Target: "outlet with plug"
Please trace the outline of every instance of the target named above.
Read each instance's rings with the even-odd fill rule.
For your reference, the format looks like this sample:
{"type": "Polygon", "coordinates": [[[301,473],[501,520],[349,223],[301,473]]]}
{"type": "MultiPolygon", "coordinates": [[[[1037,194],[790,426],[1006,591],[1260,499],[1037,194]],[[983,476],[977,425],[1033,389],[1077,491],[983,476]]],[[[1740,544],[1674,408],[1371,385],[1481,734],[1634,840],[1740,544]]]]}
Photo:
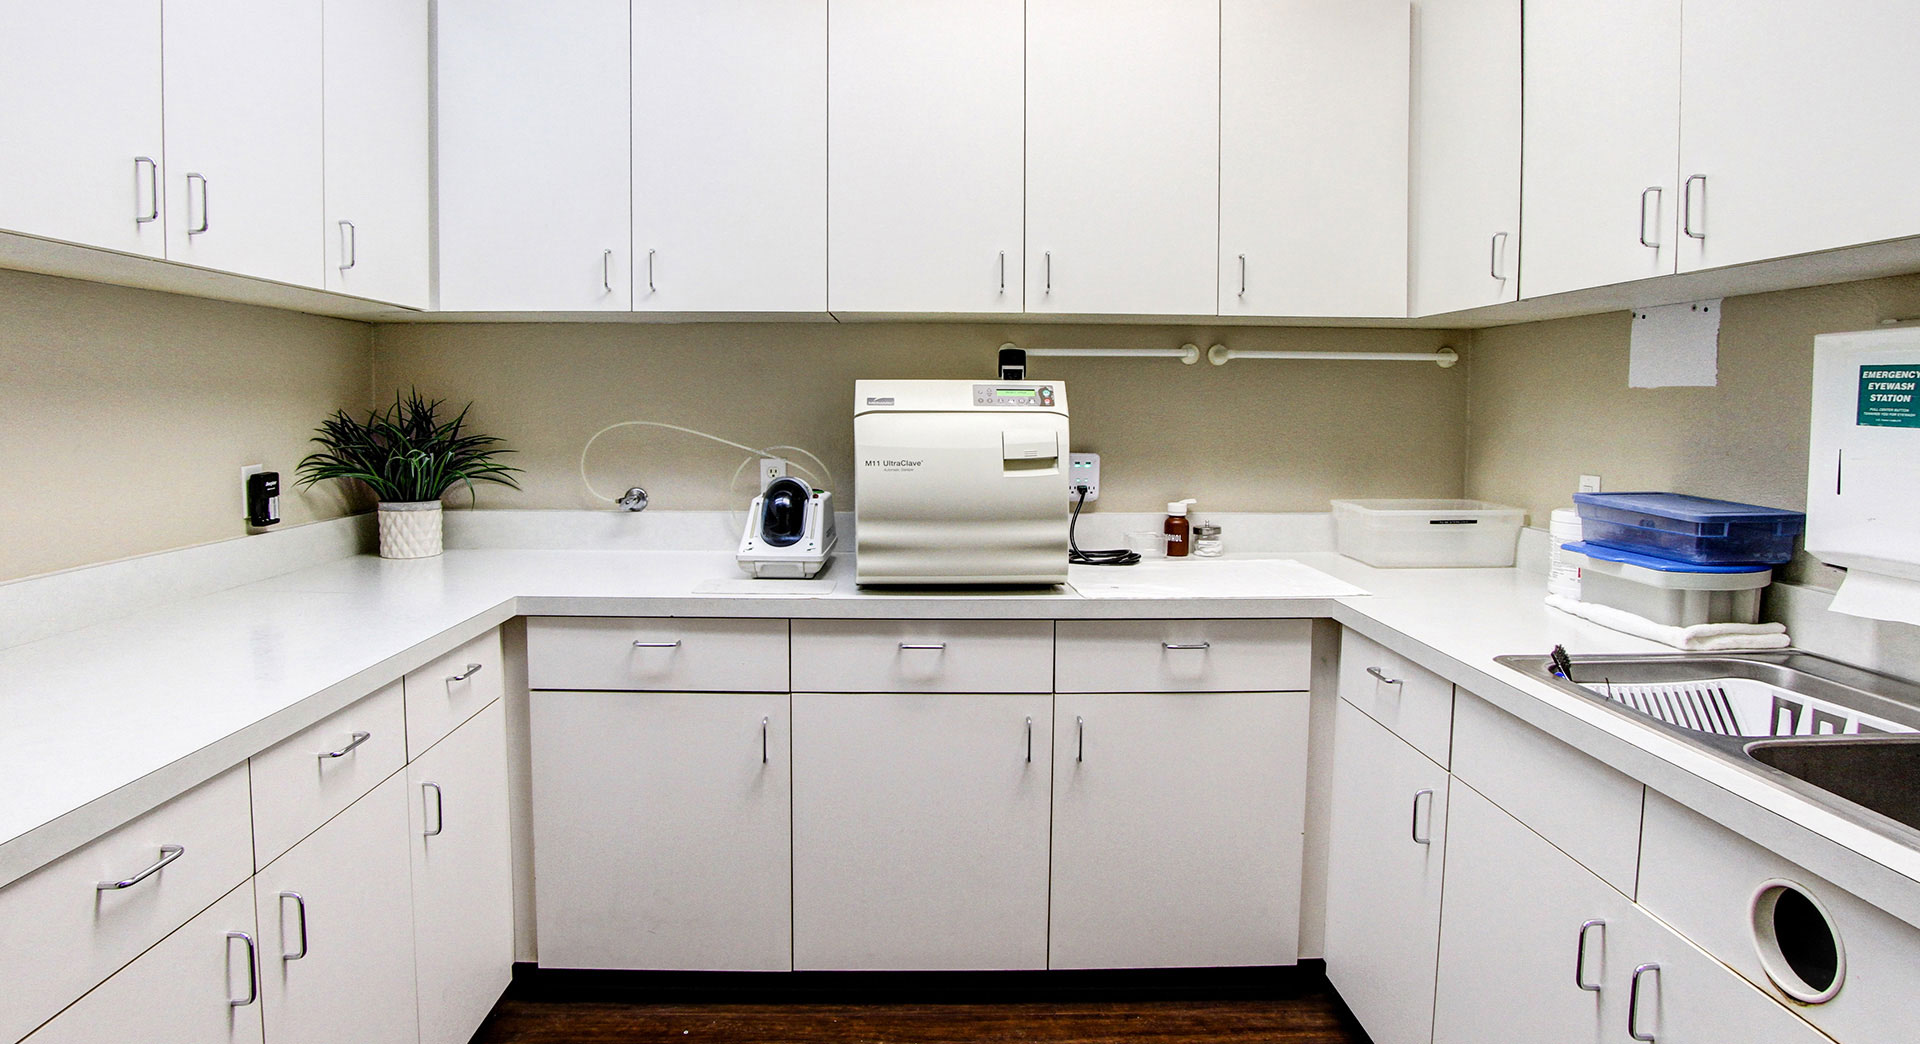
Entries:
{"type": "Polygon", "coordinates": [[[1070,453],[1067,474],[1067,493],[1069,500],[1080,500],[1079,486],[1086,486],[1085,502],[1097,501],[1099,493],[1100,455],[1088,453],[1070,453]]]}
{"type": "Polygon", "coordinates": [[[1577,493],[1597,493],[1602,491],[1601,476],[1593,474],[1581,474],[1578,479],[1577,493]]]}
{"type": "Polygon", "coordinates": [[[781,458],[763,458],[759,461],[760,475],[759,488],[763,493],[775,480],[788,476],[788,462],[781,458]]]}
{"type": "Polygon", "coordinates": [[[255,531],[263,530],[279,522],[280,481],[278,472],[266,471],[263,465],[246,465],[240,469],[244,516],[249,529],[255,531]]]}

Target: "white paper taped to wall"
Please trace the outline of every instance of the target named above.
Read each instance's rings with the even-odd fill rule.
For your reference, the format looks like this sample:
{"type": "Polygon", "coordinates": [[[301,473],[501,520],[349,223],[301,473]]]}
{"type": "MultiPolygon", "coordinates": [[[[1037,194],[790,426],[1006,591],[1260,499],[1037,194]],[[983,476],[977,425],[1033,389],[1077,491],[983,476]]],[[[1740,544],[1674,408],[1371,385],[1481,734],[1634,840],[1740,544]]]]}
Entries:
{"type": "Polygon", "coordinates": [[[1831,611],[1859,617],[1920,625],[1920,582],[1871,572],[1856,567],[1849,570],[1830,606],[1831,611]]]}
{"type": "Polygon", "coordinates": [[[1683,387],[1714,387],[1717,383],[1717,349],[1722,301],[1718,299],[1683,304],[1633,309],[1629,351],[1629,388],[1683,387]]]}

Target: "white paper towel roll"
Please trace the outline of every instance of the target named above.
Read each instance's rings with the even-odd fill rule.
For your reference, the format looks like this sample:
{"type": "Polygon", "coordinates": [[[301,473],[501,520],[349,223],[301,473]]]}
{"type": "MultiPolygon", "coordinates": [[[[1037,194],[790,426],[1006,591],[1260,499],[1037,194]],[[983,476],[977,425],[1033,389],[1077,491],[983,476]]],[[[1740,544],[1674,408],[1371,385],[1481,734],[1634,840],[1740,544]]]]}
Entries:
{"type": "Polygon", "coordinates": [[[1848,570],[1830,606],[1832,611],[1860,617],[1920,625],[1920,582],[1866,571],[1857,567],[1848,570]]]}

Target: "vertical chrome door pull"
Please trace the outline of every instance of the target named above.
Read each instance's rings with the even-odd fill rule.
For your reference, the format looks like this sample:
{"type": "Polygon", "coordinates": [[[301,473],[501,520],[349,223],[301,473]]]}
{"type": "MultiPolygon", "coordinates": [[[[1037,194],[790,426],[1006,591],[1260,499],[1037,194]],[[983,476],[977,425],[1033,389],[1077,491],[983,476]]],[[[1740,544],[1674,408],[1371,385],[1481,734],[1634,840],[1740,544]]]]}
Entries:
{"type": "Polygon", "coordinates": [[[160,213],[158,171],[158,164],[153,158],[145,156],[136,156],[134,160],[136,176],[136,225],[157,221],[160,213]],[[150,205],[148,210],[143,214],[139,212],[140,182],[140,172],[143,165],[146,169],[146,191],[150,205]]]}
{"type": "Polygon", "coordinates": [[[188,192],[187,200],[189,209],[187,234],[191,236],[206,232],[210,227],[208,204],[208,183],[204,175],[197,173],[189,173],[185,175],[188,192]],[[197,226],[193,222],[191,212],[193,197],[193,185],[197,181],[199,185],[199,211],[200,217],[197,226]]]}
{"type": "Polygon", "coordinates": [[[335,759],[345,756],[370,739],[370,732],[356,731],[351,733],[350,743],[337,750],[324,752],[317,755],[318,759],[335,759]]]}
{"type": "Polygon", "coordinates": [[[1702,209],[1704,210],[1704,195],[1707,185],[1707,176],[1703,174],[1696,174],[1688,177],[1683,186],[1683,231],[1686,236],[1699,240],[1707,238],[1702,221],[1702,231],[1694,231],[1694,197],[1693,186],[1696,181],[1700,183],[1702,195],[1702,209]]]}
{"type": "Polygon", "coordinates": [[[999,292],[1003,294],[1006,288],[1006,269],[1005,260],[1006,256],[1005,251],[999,251],[999,292]]]}
{"type": "Polygon", "coordinates": [[[343,220],[338,222],[341,234],[341,254],[343,262],[338,269],[343,272],[353,268],[357,263],[357,230],[351,221],[343,220]]]}
{"type": "Polygon", "coordinates": [[[1592,919],[1584,922],[1580,927],[1577,939],[1576,968],[1574,981],[1580,990],[1601,993],[1602,983],[1590,983],[1585,980],[1586,956],[1589,931],[1595,928],[1601,929],[1602,953],[1604,962],[1605,929],[1607,921],[1601,919],[1592,919]]]}
{"type": "Polygon", "coordinates": [[[1643,1034],[1640,1030],[1640,994],[1642,976],[1650,972],[1655,973],[1656,980],[1661,966],[1655,962],[1637,966],[1632,973],[1629,1002],[1628,1023],[1629,1036],[1635,1040],[1651,1044],[1657,1041],[1657,1032],[1643,1034]]]}
{"type": "Polygon", "coordinates": [[[1238,296],[1244,297],[1247,291],[1247,262],[1245,254],[1238,254],[1239,274],[1239,283],[1238,296]]]}
{"type": "Polygon", "coordinates": [[[1659,249],[1663,245],[1656,239],[1649,240],[1648,227],[1648,198],[1652,196],[1654,205],[1653,210],[1656,220],[1659,213],[1663,190],[1662,186],[1648,186],[1641,195],[1639,241],[1642,246],[1653,249],[1659,249]]]}
{"type": "Polygon", "coordinates": [[[656,251],[650,248],[647,253],[647,282],[649,293],[656,292],[654,277],[654,260],[656,251]]]}
{"type": "Polygon", "coordinates": [[[1411,835],[1414,842],[1423,845],[1431,845],[1431,822],[1434,793],[1433,789],[1422,789],[1414,794],[1412,816],[1411,835]],[[1421,800],[1424,796],[1426,800],[1427,810],[1425,834],[1422,833],[1421,800]]]}
{"type": "Polygon", "coordinates": [[[770,716],[763,716],[761,724],[762,765],[769,764],[769,742],[770,716]]]}
{"type": "Polygon", "coordinates": [[[1051,256],[1050,252],[1044,252],[1044,292],[1050,295],[1051,289],[1051,256]]]}
{"type": "Polygon", "coordinates": [[[1084,717],[1076,716],[1076,728],[1077,740],[1076,763],[1084,762],[1084,717]]]}
{"type": "Polygon", "coordinates": [[[248,993],[245,998],[235,999],[229,996],[228,1003],[230,1007],[243,1007],[253,1003],[259,998],[259,980],[256,947],[253,938],[243,931],[228,931],[225,938],[229,941],[227,953],[228,975],[229,988],[231,984],[231,941],[237,939],[243,941],[246,947],[248,978],[248,993]]]}
{"type": "Polygon", "coordinates": [[[161,845],[159,849],[160,856],[158,860],[141,870],[131,877],[115,881],[106,881],[96,884],[97,891],[118,890],[129,888],[147,879],[184,854],[183,845],[161,845]]]}
{"type": "Polygon", "coordinates": [[[1504,262],[1505,258],[1505,249],[1510,234],[1504,231],[1495,233],[1491,238],[1490,245],[1490,275],[1494,280],[1503,282],[1507,279],[1504,262]]]}
{"type": "Polygon", "coordinates": [[[426,794],[430,788],[433,798],[432,808],[433,812],[431,829],[423,829],[423,837],[438,837],[444,829],[444,809],[442,788],[435,782],[423,782],[421,786],[423,805],[423,821],[427,807],[425,800],[426,794]]]}
{"type": "Polygon", "coordinates": [[[610,248],[603,251],[603,287],[606,293],[611,293],[612,289],[611,284],[611,260],[613,252],[610,248]]]}
{"type": "Polygon", "coordinates": [[[294,891],[283,891],[278,894],[280,902],[282,942],[282,961],[290,961],[302,959],[308,954],[308,941],[306,909],[303,896],[294,891]],[[287,898],[295,901],[298,917],[299,947],[297,952],[288,952],[285,943],[284,909],[287,898]]]}
{"type": "Polygon", "coordinates": [[[1025,761],[1030,764],[1032,761],[1032,752],[1033,720],[1031,716],[1025,717],[1025,761]]]}

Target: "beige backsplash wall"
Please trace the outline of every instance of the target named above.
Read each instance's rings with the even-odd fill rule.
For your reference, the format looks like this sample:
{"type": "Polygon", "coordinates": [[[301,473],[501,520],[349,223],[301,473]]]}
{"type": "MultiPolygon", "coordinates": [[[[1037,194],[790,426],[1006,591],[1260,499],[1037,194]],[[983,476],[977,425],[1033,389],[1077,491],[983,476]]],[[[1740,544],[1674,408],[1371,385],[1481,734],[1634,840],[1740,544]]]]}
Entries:
{"type": "MultiPolygon", "coordinates": [[[[1726,299],[1719,341],[1719,385],[1712,388],[1627,388],[1629,313],[1622,312],[1477,331],[1472,342],[1466,495],[1521,506],[1542,526],[1551,508],[1569,506],[1580,473],[1599,474],[1608,490],[1671,490],[1784,508],[1805,509],[1813,337],[1820,333],[1876,328],[1883,319],[1920,316],[1920,275],[1726,299]]],[[[1838,574],[1802,555],[1785,577],[1826,587],[1837,583],[1838,574]]]]}
{"type": "MultiPolygon", "coordinates": [[[[526,470],[523,492],[488,487],[478,494],[481,507],[594,508],[577,472],[582,445],[600,427],[624,420],[650,420],[695,427],[748,445],[796,444],[821,455],[833,470],[836,507],[852,506],[852,383],[859,378],[992,378],[997,345],[1171,347],[1188,341],[1246,348],[1424,351],[1462,342],[1464,335],[1438,331],[959,324],[381,324],[374,329],[376,387],[384,394],[410,385],[460,403],[474,400],[474,422],[519,450],[513,462],[526,470]]],[[[1103,454],[1103,510],[1160,510],[1168,500],[1196,496],[1201,510],[1322,511],[1339,496],[1459,496],[1463,471],[1466,369],[1402,363],[1237,361],[1221,367],[1168,360],[1034,359],[1033,375],[1063,381],[1070,399],[1073,449],[1103,454]]],[[[643,485],[661,509],[713,509],[743,506],[753,489],[750,474],[727,486],[742,455],[699,439],[662,430],[627,428],[609,433],[594,445],[588,473],[603,494],[643,485]]]]}
{"type": "Polygon", "coordinates": [[[0,271],[0,563],[0,580],[244,535],[239,467],[259,462],[282,471],[284,526],[342,515],[347,505],[333,490],[298,491],[290,480],[312,426],[334,408],[365,408],[370,396],[370,328],[365,324],[25,273],[0,271]]]}

